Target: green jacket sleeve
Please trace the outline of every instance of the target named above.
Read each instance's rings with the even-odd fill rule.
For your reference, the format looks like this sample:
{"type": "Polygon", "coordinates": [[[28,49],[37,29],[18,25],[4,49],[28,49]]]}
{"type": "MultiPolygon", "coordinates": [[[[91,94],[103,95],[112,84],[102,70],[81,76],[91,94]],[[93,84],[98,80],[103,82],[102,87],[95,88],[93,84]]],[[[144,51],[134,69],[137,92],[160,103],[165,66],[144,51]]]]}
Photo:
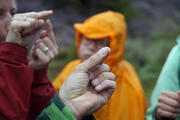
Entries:
{"type": "MultiPolygon", "coordinates": [[[[64,104],[60,98],[58,96],[58,92],[52,100],[51,100],[47,106],[36,119],[37,120],[76,120],[76,119],[70,111],[64,104]]],[[[90,116],[84,117],[83,120],[95,120],[95,119],[91,114],[90,116]]]]}
{"type": "Polygon", "coordinates": [[[180,89],[179,77],[180,63],[180,36],[177,41],[178,42],[176,46],[172,49],[165,63],[161,72],[158,80],[152,95],[151,100],[151,105],[147,112],[146,116],[146,120],[156,120],[155,115],[152,115],[152,113],[156,108],[158,101],[159,96],[160,96],[163,91],[171,91],[175,92],[180,89]]]}
{"type": "Polygon", "coordinates": [[[36,119],[37,120],[76,120],[76,119],[66,106],[64,104],[58,96],[58,92],[52,100],[51,100],[47,106],[36,119]]]}

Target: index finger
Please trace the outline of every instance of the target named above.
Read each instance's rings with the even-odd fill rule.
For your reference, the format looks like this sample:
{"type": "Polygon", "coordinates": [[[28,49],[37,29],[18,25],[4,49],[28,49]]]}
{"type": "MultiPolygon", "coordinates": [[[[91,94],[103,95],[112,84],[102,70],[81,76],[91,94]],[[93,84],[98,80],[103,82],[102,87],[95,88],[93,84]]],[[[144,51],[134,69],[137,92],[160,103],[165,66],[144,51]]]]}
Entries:
{"type": "Polygon", "coordinates": [[[46,23],[46,28],[48,35],[48,36],[53,43],[54,44],[56,45],[55,35],[54,34],[52,25],[50,20],[47,20],[46,23]]]}
{"type": "Polygon", "coordinates": [[[176,92],[166,91],[165,91],[161,93],[163,94],[161,95],[164,95],[168,97],[177,101],[179,101],[179,97],[180,98],[176,92]]]}
{"type": "Polygon", "coordinates": [[[102,64],[105,59],[106,59],[110,52],[110,48],[109,47],[106,47],[102,48],[95,54],[86,60],[75,68],[81,71],[86,72],[87,72],[91,69],[97,66],[98,65],[102,64]]]}
{"type": "Polygon", "coordinates": [[[31,18],[39,19],[46,18],[52,15],[53,13],[53,11],[52,10],[48,10],[48,11],[34,12],[25,13],[24,15],[28,17],[33,17],[31,18]]]}

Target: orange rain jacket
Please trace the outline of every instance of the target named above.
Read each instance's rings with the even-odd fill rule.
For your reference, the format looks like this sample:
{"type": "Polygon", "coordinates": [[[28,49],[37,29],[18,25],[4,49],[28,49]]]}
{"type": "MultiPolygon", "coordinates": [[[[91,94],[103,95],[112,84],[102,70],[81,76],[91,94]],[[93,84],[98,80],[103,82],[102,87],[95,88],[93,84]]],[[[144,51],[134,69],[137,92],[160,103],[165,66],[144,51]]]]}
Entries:
{"type": "MultiPolygon", "coordinates": [[[[109,56],[105,61],[105,63],[109,65],[111,67],[111,71],[116,75],[116,80],[115,80],[117,84],[116,88],[112,96],[106,105],[103,107],[97,112],[94,115],[97,120],[144,120],[144,116],[146,108],[147,108],[145,99],[144,92],[139,79],[137,75],[136,76],[136,72],[131,64],[123,59],[124,54],[124,50],[126,35],[126,26],[125,19],[123,15],[119,13],[110,11],[106,11],[108,12],[101,13],[93,16],[88,19],[83,23],[81,24],[82,23],[75,24],[76,34],[76,38],[77,48],[79,49],[80,44],[82,39],[82,34],[87,37],[91,39],[95,39],[110,38],[110,44],[111,52],[109,56]]],[[[67,65],[58,76],[53,83],[54,87],[55,87],[56,91],[58,91],[63,82],[76,66],[81,63],[81,60],[74,60],[67,65]]]]}

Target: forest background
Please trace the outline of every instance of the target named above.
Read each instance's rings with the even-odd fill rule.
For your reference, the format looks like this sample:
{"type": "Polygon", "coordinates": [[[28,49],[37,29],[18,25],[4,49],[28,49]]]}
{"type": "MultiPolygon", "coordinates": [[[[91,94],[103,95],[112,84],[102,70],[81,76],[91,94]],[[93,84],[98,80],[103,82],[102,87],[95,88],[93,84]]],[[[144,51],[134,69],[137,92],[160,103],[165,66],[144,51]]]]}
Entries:
{"type": "Polygon", "coordinates": [[[143,86],[148,102],[150,97],[163,65],[171,49],[176,43],[176,39],[180,31],[180,0],[18,0],[18,12],[24,12],[45,10],[50,9],[54,10],[54,15],[50,18],[53,24],[54,29],[58,45],[59,45],[59,55],[53,60],[49,66],[48,77],[53,81],[58,74],[67,63],[72,60],[78,58],[76,53],[75,38],[74,40],[75,31],[73,27],[73,23],[82,22],[88,17],[94,14],[109,10],[117,11],[122,13],[125,15],[128,28],[127,31],[127,37],[125,51],[125,59],[131,63],[135,68],[143,86]]]}

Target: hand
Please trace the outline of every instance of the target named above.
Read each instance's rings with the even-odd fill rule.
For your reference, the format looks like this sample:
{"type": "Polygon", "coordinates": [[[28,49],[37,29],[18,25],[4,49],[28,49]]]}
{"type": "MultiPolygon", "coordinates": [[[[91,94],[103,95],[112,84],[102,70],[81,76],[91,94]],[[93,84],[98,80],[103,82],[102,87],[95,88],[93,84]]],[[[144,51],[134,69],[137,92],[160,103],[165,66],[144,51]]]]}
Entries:
{"type": "Polygon", "coordinates": [[[166,91],[162,92],[162,93],[158,100],[157,111],[156,116],[158,120],[161,120],[163,118],[174,118],[178,117],[178,116],[180,113],[180,91],[175,92],[166,91]]]}
{"type": "Polygon", "coordinates": [[[37,31],[44,25],[44,20],[42,19],[52,15],[54,13],[51,11],[43,11],[41,12],[32,12],[20,14],[17,14],[14,16],[10,26],[10,29],[7,36],[6,41],[7,42],[18,44],[22,46],[23,46],[27,47],[29,44],[34,38],[37,31]]]}
{"type": "Polygon", "coordinates": [[[107,47],[103,48],[99,51],[99,52],[92,56],[81,64],[77,66],[64,82],[59,92],[59,96],[63,101],[67,107],[68,107],[78,120],[82,118],[82,117],[93,113],[99,109],[105,104],[106,104],[108,100],[111,96],[115,88],[116,84],[114,81],[115,80],[115,76],[113,73],[109,72],[110,69],[108,65],[102,64],[104,60],[108,55],[110,51],[111,50],[107,47]]]}
{"type": "Polygon", "coordinates": [[[40,39],[36,41],[36,42],[33,46],[30,53],[29,61],[28,66],[29,66],[35,70],[43,69],[43,68],[47,67],[47,66],[51,60],[55,58],[55,57],[58,53],[58,46],[57,46],[54,34],[50,20],[45,21],[46,31],[42,31],[40,34],[40,39]],[[46,51],[44,50],[49,49],[46,51]]]}

